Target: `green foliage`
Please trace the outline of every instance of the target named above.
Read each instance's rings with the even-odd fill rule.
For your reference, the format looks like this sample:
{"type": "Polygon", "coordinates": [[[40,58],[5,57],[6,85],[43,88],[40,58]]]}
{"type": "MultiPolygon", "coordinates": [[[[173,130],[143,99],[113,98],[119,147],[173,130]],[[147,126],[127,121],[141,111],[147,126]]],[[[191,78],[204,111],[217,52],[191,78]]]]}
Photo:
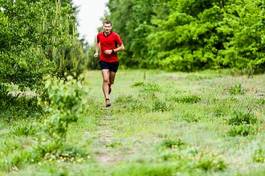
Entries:
{"type": "Polygon", "coordinates": [[[82,162],[89,157],[87,153],[83,150],[75,147],[67,146],[63,146],[58,150],[54,150],[50,152],[45,154],[44,159],[48,160],[49,161],[53,161],[70,162],[75,162],[79,163],[82,162]]]}
{"type": "Polygon", "coordinates": [[[252,157],[253,161],[259,163],[264,163],[265,161],[265,150],[261,148],[260,148],[256,150],[255,151],[252,157]]]}
{"type": "Polygon", "coordinates": [[[252,124],[256,124],[258,120],[257,119],[257,118],[253,113],[249,112],[238,111],[234,111],[231,118],[228,120],[228,124],[231,125],[237,125],[252,124]]]}
{"type": "Polygon", "coordinates": [[[31,91],[21,91],[17,89],[16,89],[14,85],[4,84],[0,84],[0,116],[4,119],[8,121],[17,120],[18,118],[22,119],[23,118],[37,118],[41,116],[43,112],[42,111],[42,107],[38,105],[37,100],[36,93],[35,93],[31,91]]]}
{"type": "MultiPolygon", "coordinates": [[[[33,135],[35,140],[32,139],[33,146],[30,145],[24,148],[23,146],[15,144],[7,144],[8,147],[13,146],[11,149],[17,151],[12,154],[8,153],[3,160],[0,160],[1,167],[6,170],[13,168],[17,168],[27,163],[36,163],[43,159],[50,160],[48,161],[59,160],[65,162],[82,162],[88,157],[87,153],[78,148],[65,145],[66,136],[69,124],[73,122],[76,122],[83,112],[82,99],[83,93],[82,86],[79,80],[74,79],[70,75],[64,80],[53,77],[46,77],[44,83],[44,93],[36,98],[37,101],[35,105],[42,108],[44,118],[41,122],[35,123],[30,123],[30,121],[26,121],[11,128],[10,133],[16,136],[25,136],[31,138],[33,135]]],[[[30,109],[33,105],[28,104],[30,109]]]]}
{"type": "Polygon", "coordinates": [[[183,143],[183,140],[179,139],[175,140],[171,139],[166,139],[161,143],[161,147],[164,148],[172,149],[177,148],[178,148],[182,147],[186,145],[184,141],[183,143]]]}
{"type": "Polygon", "coordinates": [[[199,162],[197,162],[195,167],[201,169],[205,171],[224,171],[227,167],[226,163],[221,159],[216,156],[212,155],[204,155],[197,161],[199,162]]]}
{"type": "MultiPolygon", "coordinates": [[[[0,124],[0,175],[58,175],[62,174],[69,175],[97,175],[108,176],[112,174],[121,175],[159,175],[164,174],[198,176],[221,175],[264,175],[263,166],[264,145],[256,146],[263,143],[264,139],[263,131],[264,108],[262,103],[264,88],[264,75],[256,75],[253,79],[249,79],[245,76],[237,77],[213,71],[190,73],[174,73],[151,71],[145,70],[148,76],[143,82],[143,70],[120,72],[119,84],[115,85],[115,89],[119,94],[113,94],[113,107],[105,110],[101,92],[98,86],[101,76],[94,71],[88,72],[84,78],[91,78],[82,82],[82,91],[78,85],[78,81],[70,79],[72,83],[52,77],[46,80],[46,87],[50,87],[46,92],[41,104],[44,112],[40,118],[35,118],[30,113],[28,118],[15,113],[12,121],[5,121],[1,113],[0,124]],[[54,114],[60,118],[65,118],[65,114],[60,113],[60,109],[68,108],[72,110],[73,104],[68,102],[73,102],[82,109],[71,112],[77,115],[77,124],[69,120],[68,127],[59,128],[61,124],[51,119],[54,114]],[[239,78],[244,84],[244,89],[251,90],[250,94],[245,94],[238,96],[231,96],[223,91],[223,87],[234,85],[235,78],[239,78]],[[196,94],[201,100],[196,103],[177,103],[173,97],[191,96],[196,94]],[[144,87],[149,83],[159,85],[159,91],[149,90],[145,92],[144,87]],[[156,101],[159,106],[164,104],[170,107],[162,112],[153,108],[156,101]],[[76,88],[78,92],[86,91],[85,96],[81,92],[82,101],[72,98],[80,95],[74,93],[76,88]],[[51,135],[47,128],[52,128],[57,135],[51,135]],[[58,143],[56,136],[63,136],[58,143]],[[55,122],[54,126],[50,126],[49,122],[55,122]],[[65,135],[58,129],[64,129],[65,135]],[[229,129],[234,129],[229,136],[229,129]],[[62,106],[59,101],[65,102],[62,106]]],[[[9,90],[9,94],[13,96],[25,96],[25,92],[16,92],[17,88],[10,89],[9,85],[2,89],[9,90]]]]}
{"type": "Polygon", "coordinates": [[[153,104],[153,109],[152,107],[153,111],[158,111],[162,112],[170,110],[170,108],[168,104],[167,103],[167,102],[157,99],[156,99],[153,104]]]}
{"type": "Polygon", "coordinates": [[[202,118],[198,113],[197,115],[196,111],[192,111],[188,110],[189,111],[185,111],[181,114],[177,113],[177,117],[191,123],[193,122],[197,122],[202,118]]]}
{"type": "Polygon", "coordinates": [[[6,0],[2,0],[0,4],[1,9],[0,14],[0,77],[1,82],[17,84],[22,87],[34,87],[39,84],[40,84],[43,76],[51,73],[63,76],[65,72],[79,74],[82,70],[84,66],[83,45],[77,40],[75,10],[70,0],[60,1],[62,0],[40,0],[36,1],[26,0],[18,0],[14,1],[6,0]]]}
{"type": "Polygon", "coordinates": [[[18,136],[22,135],[23,136],[31,136],[36,134],[38,126],[34,126],[31,124],[30,124],[26,126],[24,126],[24,124],[20,126],[15,126],[17,127],[13,128],[13,134],[18,136]]]}
{"type": "Polygon", "coordinates": [[[265,105],[265,99],[263,98],[259,98],[258,100],[257,98],[257,103],[261,105],[265,105]]]}
{"type": "Polygon", "coordinates": [[[148,93],[159,92],[160,90],[161,89],[159,85],[155,83],[145,83],[144,85],[143,83],[142,90],[143,92],[148,93]]]}
{"type": "Polygon", "coordinates": [[[66,81],[57,78],[47,77],[46,80],[44,90],[46,94],[44,95],[42,100],[40,100],[41,105],[44,106],[45,111],[49,113],[49,117],[45,123],[49,134],[54,140],[60,143],[64,140],[67,130],[68,125],[72,122],[76,122],[79,114],[82,114],[82,107],[81,98],[84,93],[80,81],[74,79],[70,76],[68,76],[66,81]]]}
{"type": "Polygon", "coordinates": [[[209,68],[237,68],[250,75],[259,72],[264,72],[265,57],[264,48],[264,36],[265,32],[264,13],[264,0],[253,1],[249,0],[230,0],[226,1],[214,0],[203,0],[199,1],[191,0],[157,0],[145,1],[110,0],[108,4],[110,12],[109,17],[113,22],[114,28],[121,36],[125,44],[126,49],[126,53],[121,55],[121,62],[129,67],[162,68],[167,70],[192,71],[209,68]]]}
{"type": "Polygon", "coordinates": [[[170,99],[176,102],[181,103],[198,103],[201,99],[199,96],[195,95],[180,95],[182,96],[171,97],[170,99]]]}
{"type": "Polygon", "coordinates": [[[28,163],[33,163],[39,160],[39,157],[37,157],[35,158],[33,153],[31,152],[33,151],[25,151],[21,150],[21,151],[14,152],[11,156],[8,157],[2,167],[4,167],[4,169],[18,168],[19,167],[23,164],[28,163]]]}
{"type": "Polygon", "coordinates": [[[231,136],[244,136],[253,135],[257,133],[257,127],[253,125],[246,124],[242,124],[240,125],[235,125],[231,126],[231,127],[228,132],[228,135],[231,136]]]}
{"type": "MultiPolygon", "coordinates": [[[[219,155],[202,151],[192,147],[185,143],[180,139],[176,140],[171,140],[165,139],[161,144],[159,150],[161,154],[160,156],[163,161],[169,161],[173,162],[174,161],[181,165],[180,169],[181,168],[185,168],[184,170],[188,171],[190,169],[195,173],[194,171],[197,170],[205,172],[215,171],[223,171],[227,168],[227,164],[224,161],[219,155]]],[[[203,175],[206,173],[202,174],[203,175]]]]}
{"type": "Polygon", "coordinates": [[[239,84],[235,84],[235,85],[229,88],[229,93],[232,95],[237,95],[238,94],[243,95],[245,92],[245,90],[240,83],[239,84]]]}
{"type": "Polygon", "coordinates": [[[228,120],[228,124],[232,126],[228,132],[228,135],[233,136],[241,135],[242,136],[246,136],[256,134],[258,129],[256,124],[257,124],[258,121],[256,116],[250,112],[236,111],[234,111],[231,118],[229,119],[228,120]]]}

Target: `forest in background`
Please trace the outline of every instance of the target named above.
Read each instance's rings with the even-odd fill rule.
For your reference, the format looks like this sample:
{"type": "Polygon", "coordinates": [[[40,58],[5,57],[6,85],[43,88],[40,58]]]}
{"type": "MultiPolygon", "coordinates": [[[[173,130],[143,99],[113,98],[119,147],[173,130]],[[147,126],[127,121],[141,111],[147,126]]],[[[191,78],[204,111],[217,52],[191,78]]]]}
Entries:
{"type": "Polygon", "coordinates": [[[265,67],[265,15],[264,11],[265,3],[263,0],[199,0],[151,0],[147,1],[137,0],[110,0],[108,4],[109,12],[108,18],[112,20],[113,24],[114,30],[120,34],[126,46],[126,52],[121,55],[121,62],[128,67],[140,68],[158,68],[173,71],[192,71],[206,69],[232,68],[239,69],[245,73],[256,73],[263,72],[265,67]]]}

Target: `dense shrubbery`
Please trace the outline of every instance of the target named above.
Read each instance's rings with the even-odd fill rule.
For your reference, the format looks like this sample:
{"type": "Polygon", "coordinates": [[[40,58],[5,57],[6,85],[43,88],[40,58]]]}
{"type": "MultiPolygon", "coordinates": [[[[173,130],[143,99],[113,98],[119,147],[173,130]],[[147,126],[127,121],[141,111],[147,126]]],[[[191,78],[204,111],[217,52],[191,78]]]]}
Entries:
{"type": "MultiPolygon", "coordinates": [[[[11,154],[1,155],[0,164],[0,169],[10,169],[14,167],[18,167],[25,163],[35,163],[44,158],[49,158],[63,159],[71,161],[86,154],[74,147],[64,145],[68,125],[72,122],[77,121],[77,117],[82,116],[81,103],[82,91],[80,83],[77,79],[86,66],[83,44],[79,41],[76,29],[75,9],[72,4],[72,0],[0,0],[0,101],[1,111],[0,116],[13,124],[22,119],[26,121],[29,119],[37,122],[27,125],[19,125],[12,129],[11,133],[18,136],[35,136],[34,141],[34,145],[25,149],[21,147],[11,154]],[[39,123],[35,117],[40,117],[46,123],[39,123]],[[43,82],[45,76],[50,75],[43,82]]],[[[8,147],[10,142],[6,141],[8,147]]]]}
{"type": "Polygon", "coordinates": [[[264,71],[265,62],[264,43],[265,26],[264,19],[264,1],[260,0],[255,1],[247,0],[230,0],[226,1],[220,0],[201,1],[187,0],[172,0],[168,1],[162,0],[140,1],[110,0],[108,6],[110,10],[110,14],[109,18],[113,21],[115,30],[120,34],[124,41],[127,52],[121,56],[121,62],[129,67],[143,67],[150,68],[157,67],[172,70],[191,71],[208,68],[237,68],[249,73],[264,71]]]}
{"type": "Polygon", "coordinates": [[[75,13],[75,9],[72,5],[70,0],[38,0],[34,1],[28,0],[10,0],[1,0],[0,5],[0,82],[10,83],[11,82],[19,85],[23,87],[27,86],[32,87],[40,82],[44,74],[51,73],[56,74],[63,77],[65,72],[71,73],[76,72],[78,75],[86,64],[83,64],[84,60],[83,47],[81,43],[77,38],[75,13]]]}

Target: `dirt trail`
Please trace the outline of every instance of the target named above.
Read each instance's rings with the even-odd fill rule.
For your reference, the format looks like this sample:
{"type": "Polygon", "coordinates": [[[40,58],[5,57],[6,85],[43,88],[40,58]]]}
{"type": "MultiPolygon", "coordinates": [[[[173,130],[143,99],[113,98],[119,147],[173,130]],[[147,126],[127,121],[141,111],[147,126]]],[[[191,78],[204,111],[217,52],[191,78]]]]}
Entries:
{"type": "Polygon", "coordinates": [[[115,145],[115,140],[113,136],[114,132],[115,131],[111,128],[111,124],[113,120],[110,109],[106,109],[106,113],[103,116],[99,121],[97,133],[98,140],[96,140],[95,147],[96,160],[101,164],[104,165],[111,165],[117,162],[122,160],[122,155],[118,153],[120,152],[115,151],[115,148],[111,147],[114,143],[115,145]]]}

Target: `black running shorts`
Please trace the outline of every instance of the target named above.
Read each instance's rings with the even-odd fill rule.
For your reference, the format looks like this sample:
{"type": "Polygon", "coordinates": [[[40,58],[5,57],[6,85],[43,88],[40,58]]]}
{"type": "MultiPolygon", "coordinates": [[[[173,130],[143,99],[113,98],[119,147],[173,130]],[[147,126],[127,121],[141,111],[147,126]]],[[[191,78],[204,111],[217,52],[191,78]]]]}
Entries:
{"type": "Polygon", "coordinates": [[[108,69],[113,72],[117,72],[119,66],[119,62],[114,62],[108,63],[110,62],[99,61],[100,68],[101,70],[104,69],[108,69]]]}

